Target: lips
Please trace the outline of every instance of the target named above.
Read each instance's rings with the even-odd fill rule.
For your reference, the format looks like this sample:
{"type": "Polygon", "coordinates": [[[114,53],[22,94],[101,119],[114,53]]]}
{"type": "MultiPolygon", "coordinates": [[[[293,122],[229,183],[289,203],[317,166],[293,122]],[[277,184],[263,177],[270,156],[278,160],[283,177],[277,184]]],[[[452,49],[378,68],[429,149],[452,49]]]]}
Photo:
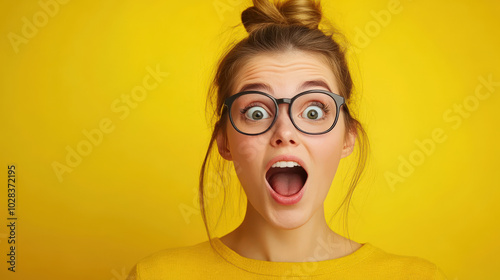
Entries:
{"type": "Polygon", "coordinates": [[[280,156],[272,159],[267,165],[266,180],[270,188],[271,196],[279,203],[285,205],[290,205],[299,202],[302,197],[304,191],[304,187],[308,177],[308,173],[304,167],[303,161],[293,156],[280,156]]]}

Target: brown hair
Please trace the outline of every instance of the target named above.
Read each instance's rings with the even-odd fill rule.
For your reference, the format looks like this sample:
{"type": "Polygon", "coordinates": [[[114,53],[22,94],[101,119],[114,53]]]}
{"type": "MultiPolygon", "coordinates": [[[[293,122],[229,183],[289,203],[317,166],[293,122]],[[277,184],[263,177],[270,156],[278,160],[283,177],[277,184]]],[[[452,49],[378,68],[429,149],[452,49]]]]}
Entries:
{"type": "MultiPolygon", "coordinates": [[[[226,161],[221,158],[214,146],[218,133],[226,133],[227,117],[222,116],[222,111],[224,100],[231,95],[235,75],[242,66],[250,59],[258,54],[267,53],[283,52],[289,50],[298,50],[321,55],[336,77],[339,87],[339,94],[344,97],[348,105],[352,102],[353,83],[346,59],[344,49],[334,38],[344,38],[335,29],[330,26],[328,31],[323,32],[319,28],[322,18],[321,6],[318,2],[305,0],[293,0],[271,3],[267,0],[253,0],[253,5],[242,12],[241,17],[243,25],[248,32],[248,36],[232,46],[220,59],[208,94],[207,109],[212,112],[213,131],[200,172],[199,185],[199,200],[202,216],[209,239],[211,239],[210,228],[208,222],[206,210],[208,205],[207,196],[205,190],[209,175],[208,168],[213,160],[216,165],[217,174],[214,174],[222,184],[216,186],[224,189],[224,204],[226,201],[228,180],[229,176],[226,161]]],[[[345,217],[347,217],[350,202],[355,188],[365,168],[369,144],[365,131],[360,123],[353,114],[352,107],[348,110],[344,105],[345,123],[348,132],[357,133],[358,153],[358,163],[352,177],[346,196],[335,212],[334,217],[342,206],[346,205],[345,217]]]]}

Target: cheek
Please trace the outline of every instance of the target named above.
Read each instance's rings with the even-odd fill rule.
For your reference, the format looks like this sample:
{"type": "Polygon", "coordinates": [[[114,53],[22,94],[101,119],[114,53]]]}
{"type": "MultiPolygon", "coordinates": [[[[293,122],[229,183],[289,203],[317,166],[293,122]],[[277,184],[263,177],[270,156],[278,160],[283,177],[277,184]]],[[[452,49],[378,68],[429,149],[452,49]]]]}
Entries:
{"type": "Polygon", "coordinates": [[[228,141],[229,147],[236,172],[239,178],[245,180],[243,179],[257,174],[253,174],[257,172],[259,167],[262,167],[257,163],[262,162],[262,158],[264,153],[264,139],[260,136],[249,136],[243,135],[233,130],[233,131],[228,132],[228,141]]]}
{"type": "Polygon", "coordinates": [[[314,165],[316,170],[319,174],[320,178],[324,178],[330,184],[333,179],[341,158],[344,141],[343,133],[339,133],[336,131],[332,131],[324,136],[326,137],[322,139],[314,139],[318,141],[312,141],[313,145],[311,147],[314,160],[314,165]]]}

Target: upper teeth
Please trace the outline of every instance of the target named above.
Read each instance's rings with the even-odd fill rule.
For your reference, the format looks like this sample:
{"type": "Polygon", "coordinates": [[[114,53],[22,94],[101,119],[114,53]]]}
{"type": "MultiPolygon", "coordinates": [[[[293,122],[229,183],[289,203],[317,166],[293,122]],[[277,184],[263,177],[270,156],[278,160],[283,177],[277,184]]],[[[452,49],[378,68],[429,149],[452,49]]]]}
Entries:
{"type": "Polygon", "coordinates": [[[275,163],[270,167],[274,168],[277,167],[281,168],[290,167],[300,166],[299,164],[293,161],[279,161],[275,163]]]}

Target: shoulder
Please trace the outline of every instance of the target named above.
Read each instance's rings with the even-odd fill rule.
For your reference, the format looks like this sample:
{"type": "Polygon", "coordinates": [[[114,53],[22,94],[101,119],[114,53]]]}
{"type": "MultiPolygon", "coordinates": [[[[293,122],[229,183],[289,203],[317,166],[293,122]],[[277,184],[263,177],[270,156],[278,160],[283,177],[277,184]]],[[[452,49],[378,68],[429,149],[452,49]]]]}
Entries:
{"type": "Polygon", "coordinates": [[[152,254],[140,260],[131,271],[128,280],[153,279],[160,279],[168,276],[171,278],[179,278],[183,276],[187,276],[186,273],[194,273],[194,271],[199,271],[199,268],[210,265],[217,262],[218,255],[216,253],[212,248],[209,242],[207,241],[191,246],[182,247],[167,249],[152,254]]]}
{"type": "Polygon", "coordinates": [[[370,244],[364,244],[370,246],[373,252],[370,258],[367,258],[365,264],[370,267],[371,270],[378,270],[382,274],[390,273],[391,279],[435,279],[444,280],[446,278],[442,272],[436,264],[421,257],[392,254],[370,244]]]}

